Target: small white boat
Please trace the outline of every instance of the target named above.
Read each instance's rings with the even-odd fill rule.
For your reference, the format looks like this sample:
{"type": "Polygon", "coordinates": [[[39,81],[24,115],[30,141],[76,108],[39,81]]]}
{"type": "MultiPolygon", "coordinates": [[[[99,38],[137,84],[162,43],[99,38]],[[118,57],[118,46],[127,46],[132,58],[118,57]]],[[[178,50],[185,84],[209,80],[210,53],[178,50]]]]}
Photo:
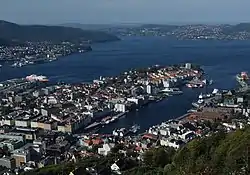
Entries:
{"type": "Polygon", "coordinates": [[[164,88],[166,89],[162,90],[162,92],[168,93],[172,95],[176,95],[184,93],[178,88],[164,88]]]}
{"type": "Polygon", "coordinates": [[[134,125],[130,128],[130,132],[134,133],[134,134],[138,132],[139,129],[140,131],[140,126],[136,124],[134,125]]]}
{"type": "Polygon", "coordinates": [[[212,85],[213,84],[213,80],[210,80],[209,83],[209,85],[212,85]]]}
{"type": "Polygon", "coordinates": [[[201,106],[197,103],[193,102],[192,105],[193,107],[198,108],[201,106]]]}
{"type": "Polygon", "coordinates": [[[191,109],[186,112],[191,113],[198,112],[198,111],[194,109],[191,109]]]}

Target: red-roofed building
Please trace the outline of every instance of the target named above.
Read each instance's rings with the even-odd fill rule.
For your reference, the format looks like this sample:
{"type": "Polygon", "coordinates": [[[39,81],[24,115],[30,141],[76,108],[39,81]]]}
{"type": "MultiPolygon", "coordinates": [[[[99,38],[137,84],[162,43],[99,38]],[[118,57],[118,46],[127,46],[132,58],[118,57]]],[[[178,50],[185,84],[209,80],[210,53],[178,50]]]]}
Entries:
{"type": "Polygon", "coordinates": [[[146,133],[148,134],[144,134],[143,137],[144,139],[157,140],[158,136],[157,135],[146,133]]]}
{"type": "Polygon", "coordinates": [[[140,152],[142,149],[143,148],[138,146],[135,148],[135,152],[136,151],[140,152]]]}
{"type": "Polygon", "coordinates": [[[97,139],[92,139],[93,146],[94,145],[99,145],[103,143],[103,140],[100,138],[95,138],[97,139]]]}

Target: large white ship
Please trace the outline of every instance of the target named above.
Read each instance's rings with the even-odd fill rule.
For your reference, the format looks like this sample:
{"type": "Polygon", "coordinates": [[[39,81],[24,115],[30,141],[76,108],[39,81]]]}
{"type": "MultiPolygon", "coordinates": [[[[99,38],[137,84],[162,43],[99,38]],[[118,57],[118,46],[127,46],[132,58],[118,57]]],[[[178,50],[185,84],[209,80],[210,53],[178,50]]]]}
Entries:
{"type": "Polygon", "coordinates": [[[34,81],[47,82],[49,81],[47,77],[42,75],[38,75],[40,76],[33,74],[28,76],[27,75],[26,80],[30,81],[34,81]]]}

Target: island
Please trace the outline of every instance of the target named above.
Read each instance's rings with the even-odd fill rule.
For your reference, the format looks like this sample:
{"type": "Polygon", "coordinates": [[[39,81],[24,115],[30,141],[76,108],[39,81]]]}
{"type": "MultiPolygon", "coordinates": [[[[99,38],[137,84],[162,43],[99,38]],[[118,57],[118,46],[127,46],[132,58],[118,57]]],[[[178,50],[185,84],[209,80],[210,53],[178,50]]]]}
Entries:
{"type": "Polygon", "coordinates": [[[120,39],[113,35],[109,34],[105,32],[88,30],[84,30],[77,28],[58,26],[31,25],[20,25],[4,21],[0,21],[0,62],[14,62],[13,67],[20,67],[24,65],[52,61],[56,60],[59,57],[68,55],[74,53],[78,52],[82,53],[92,50],[91,45],[92,43],[101,42],[117,41],[120,39]]]}

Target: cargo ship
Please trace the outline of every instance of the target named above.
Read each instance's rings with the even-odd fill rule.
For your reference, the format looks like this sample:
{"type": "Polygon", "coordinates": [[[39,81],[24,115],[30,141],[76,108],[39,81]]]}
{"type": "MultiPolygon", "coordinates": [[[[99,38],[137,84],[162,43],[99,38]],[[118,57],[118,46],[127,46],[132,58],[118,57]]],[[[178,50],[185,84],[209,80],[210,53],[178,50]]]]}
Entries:
{"type": "Polygon", "coordinates": [[[247,72],[241,72],[241,73],[236,75],[236,79],[237,81],[240,85],[240,86],[244,87],[248,87],[249,82],[249,78],[247,72]]]}

